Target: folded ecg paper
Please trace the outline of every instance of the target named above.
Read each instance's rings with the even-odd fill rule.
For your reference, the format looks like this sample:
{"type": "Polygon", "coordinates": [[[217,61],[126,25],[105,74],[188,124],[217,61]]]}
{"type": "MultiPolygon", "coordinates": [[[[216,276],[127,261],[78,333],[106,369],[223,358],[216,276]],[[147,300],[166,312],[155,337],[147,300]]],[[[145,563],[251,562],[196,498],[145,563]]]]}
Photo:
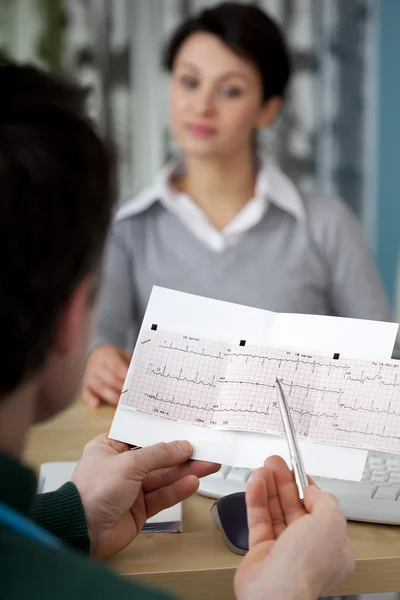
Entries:
{"type": "Polygon", "coordinates": [[[286,393],[297,434],[300,438],[336,445],[398,452],[400,448],[400,363],[334,358],[319,357],[304,353],[249,345],[243,340],[236,345],[162,330],[155,324],[141,333],[120,400],[120,407],[167,420],[188,422],[202,428],[284,434],[275,391],[275,378],[279,378],[286,393]]]}

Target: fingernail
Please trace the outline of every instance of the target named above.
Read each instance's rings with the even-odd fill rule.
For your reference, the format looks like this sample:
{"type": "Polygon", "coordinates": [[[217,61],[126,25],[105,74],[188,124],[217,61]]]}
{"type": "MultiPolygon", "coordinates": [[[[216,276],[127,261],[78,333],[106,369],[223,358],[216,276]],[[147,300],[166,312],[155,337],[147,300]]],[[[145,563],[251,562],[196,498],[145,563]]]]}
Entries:
{"type": "Polygon", "coordinates": [[[192,445],[187,441],[178,441],[177,443],[179,448],[182,452],[186,454],[190,454],[192,451],[192,445]]]}

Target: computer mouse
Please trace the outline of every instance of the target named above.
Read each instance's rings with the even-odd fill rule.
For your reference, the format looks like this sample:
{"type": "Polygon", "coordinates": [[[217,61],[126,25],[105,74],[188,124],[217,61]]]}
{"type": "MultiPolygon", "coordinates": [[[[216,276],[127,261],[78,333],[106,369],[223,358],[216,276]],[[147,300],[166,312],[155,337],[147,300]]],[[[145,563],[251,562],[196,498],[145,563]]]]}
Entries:
{"type": "Polygon", "coordinates": [[[245,499],[245,492],[238,492],[221,497],[214,503],[211,509],[211,513],[214,521],[217,526],[222,532],[226,546],[235,553],[243,555],[247,553],[248,549],[248,526],[245,499]]]}

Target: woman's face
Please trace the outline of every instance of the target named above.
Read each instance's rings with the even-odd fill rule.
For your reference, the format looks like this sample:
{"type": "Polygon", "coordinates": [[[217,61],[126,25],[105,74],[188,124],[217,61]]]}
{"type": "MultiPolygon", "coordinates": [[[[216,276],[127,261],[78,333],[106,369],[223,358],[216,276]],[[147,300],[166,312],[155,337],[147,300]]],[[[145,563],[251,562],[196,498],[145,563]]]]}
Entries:
{"type": "Polygon", "coordinates": [[[225,157],[250,146],[254,129],[265,125],[265,108],[262,101],[262,81],[257,69],[252,63],[236,55],[215,36],[205,33],[194,33],[182,45],[174,61],[170,97],[170,122],[172,135],[186,153],[206,157],[225,157]]]}

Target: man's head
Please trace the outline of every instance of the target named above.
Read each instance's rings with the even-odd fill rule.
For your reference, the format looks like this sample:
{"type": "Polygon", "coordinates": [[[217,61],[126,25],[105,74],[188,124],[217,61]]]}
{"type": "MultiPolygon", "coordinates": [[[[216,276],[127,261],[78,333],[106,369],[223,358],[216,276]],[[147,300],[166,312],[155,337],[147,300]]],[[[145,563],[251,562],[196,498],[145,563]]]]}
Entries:
{"type": "Polygon", "coordinates": [[[49,416],[70,402],[78,388],[90,332],[92,308],[97,286],[99,266],[114,201],[114,172],[110,152],[100,139],[85,115],[83,91],[71,83],[48,75],[32,67],[7,65],[0,67],[0,318],[1,344],[0,377],[0,405],[31,380],[36,383],[39,398],[35,410],[38,419],[49,416]]]}

